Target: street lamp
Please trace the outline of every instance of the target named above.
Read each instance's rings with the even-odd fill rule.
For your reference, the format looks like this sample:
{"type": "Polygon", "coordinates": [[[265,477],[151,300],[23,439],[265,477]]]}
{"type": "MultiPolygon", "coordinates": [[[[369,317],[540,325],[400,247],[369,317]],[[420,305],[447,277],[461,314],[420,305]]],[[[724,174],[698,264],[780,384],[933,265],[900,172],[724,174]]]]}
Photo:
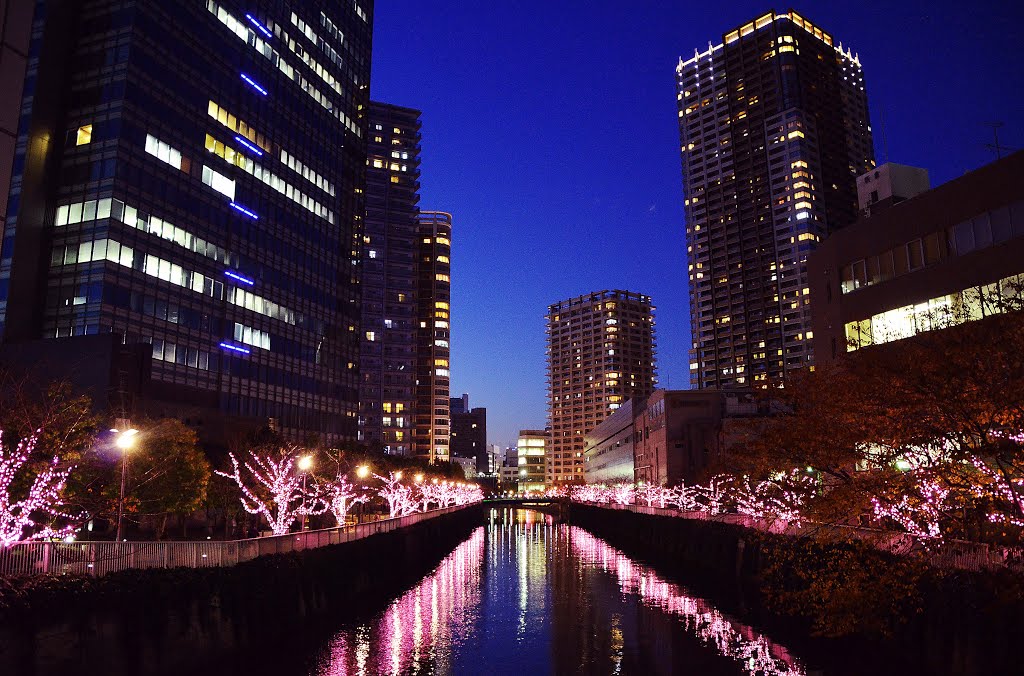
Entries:
{"type": "MultiPolygon", "coordinates": [[[[308,471],[313,467],[313,457],[310,455],[306,455],[299,458],[297,462],[298,469],[303,472],[302,483],[303,505],[307,498],[307,483],[308,471]]],[[[299,531],[305,531],[307,522],[307,514],[304,509],[299,531]]]]}
{"type": "MultiPolygon", "coordinates": [[[[364,464],[356,467],[356,476],[360,479],[365,479],[370,475],[371,471],[370,467],[364,464]]],[[[365,508],[362,507],[362,503],[357,503],[359,507],[359,511],[357,513],[357,524],[360,524],[362,520],[362,515],[365,508]]]]}
{"type": "Polygon", "coordinates": [[[422,482],[425,476],[421,473],[417,473],[414,478],[415,482],[418,484],[422,482]]]}
{"type": "Polygon", "coordinates": [[[120,493],[116,535],[116,541],[120,542],[122,539],[123,527],[123,519],[127,473],[128,463],[128,453],[135,445],[137,436],[139,432],[137,429],[128,429],[123,431],[111,430],[113,432],[118,433],[114,443],[122,452],[122,467],[120,493]]]}

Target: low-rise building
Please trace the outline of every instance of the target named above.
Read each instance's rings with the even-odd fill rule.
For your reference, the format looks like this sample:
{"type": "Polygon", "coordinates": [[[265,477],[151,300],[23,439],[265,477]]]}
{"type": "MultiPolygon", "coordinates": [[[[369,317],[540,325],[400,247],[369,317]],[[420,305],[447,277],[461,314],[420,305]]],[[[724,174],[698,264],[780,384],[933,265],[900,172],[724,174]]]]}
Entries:
{"type": "Polygon", "coordinates": [[[546,453],[550,438],[550,434],[545,430],[520,430],[517,445],[518,465],[518,491],[523,492],[542,492],[546,489],[545,480],[546,453]]]}
{"type": "Polygon", "coordinates": [[[707,390],[657,390],[648,397],[627,403],[586,435],[585,474],[587,483],[611,483],[621,481],[641,481],[658,485],[700,482],[720,470],[724,455],[749,429],[740,420],[767,415],[767,404],[755,399],[753,390],[707,390]]]}
{"type": "Polygon", "coordinates": [[[634,478],[634,417],[632,401],[627,401],[600,424],[585,435],[584,460],[584,479],[586,483],[613,483],[623,481],[633,482],[634,478]]]}
{"type": "MultiPolygon", "coordinates": [[[[1018,297],[1024,267],[1024,150],[880,210],[880,204],[862,203],[861,208],[871,207],[871,215],[837,232],[822,243],[809,259],[815,352],[817,364],[826,364],[857,348],[908,338],[914,335],[1005,310],[1007,297],[1018,297]]],[[[878,177],[871,176],[876,186],[887,177],[880,169],[878,177]]]]}

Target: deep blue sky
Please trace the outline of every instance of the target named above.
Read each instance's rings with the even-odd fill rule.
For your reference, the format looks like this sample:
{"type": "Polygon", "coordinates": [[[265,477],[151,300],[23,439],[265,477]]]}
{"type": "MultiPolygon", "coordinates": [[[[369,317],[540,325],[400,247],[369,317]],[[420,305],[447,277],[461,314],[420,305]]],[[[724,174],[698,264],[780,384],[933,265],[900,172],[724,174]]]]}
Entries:
{"type": "MultiPolygon", "coordinates": [[[[676,62],[772,6],[761,2],[558,0],[553,2],[376,0],[372,98],[423,110],[421,208],[453,212],[452,395],[469,392],[471,405],[488,407],[489,441],[503,445],[513,441],[519,428],[543,428],[546,419],[544,314],[549,303],[595,290],[623,288],[652,295],[656,309],[660,385],[687,388],[689,336],[684,231],[674,74],[676,62]]],[[[864,68],[878,160],[884,161],[883,120],[889,160],[929,168],[934,186],[994,159],[987,121],[1002,120],[1001,143],[1024,148],[1024,50],[1021,46],[1022,4],[1011,0],[968,3],[934,0],[893,3],[860,0],[856,2],[805,3],[794,8],[859,54],[864,68]]]]}

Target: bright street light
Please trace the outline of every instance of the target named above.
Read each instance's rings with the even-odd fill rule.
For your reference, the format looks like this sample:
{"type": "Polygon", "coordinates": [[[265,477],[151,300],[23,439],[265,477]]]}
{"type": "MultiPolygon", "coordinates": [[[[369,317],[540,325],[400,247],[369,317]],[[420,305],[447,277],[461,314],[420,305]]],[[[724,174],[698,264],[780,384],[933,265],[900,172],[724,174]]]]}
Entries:
{"type": "Polygon", "coordinates": [[[356,473],[357,477],[363,479],[370,475],[370,470],[369,466],[365,465],[361,465],[356,468],[356,473]]]}
{"type": "Polygon", "coordinates": [[[398,471],[394,473],[394,478],[397,480],[401,480],[403,473],[402,471],[398,471]]]}
{"type": "Polygon", "coordinates": [[[110,430],[118,434],[115,440],[115,444],[122,452],[122,469],[118,515],[116,534],[116,541],[120,542],[122,538],[123,528],[123,520],[128,461],[128,453],[135,445],[139,431],[133,428],[121,431],[117,430],[110,430]]]}
{"type": "Polygon", "coordinates": [[[310,455],[300,457],[297,464],[299,470],[303,471],[307,471],[312,467],[313,463],[313,457],[310,455]]]}
{"type": "Polygon", "coordinates": [[[416,483],[420,483],[423,481],[424,477],[423,473],[419,473],[415,475],[414,479],[416,483]]]}

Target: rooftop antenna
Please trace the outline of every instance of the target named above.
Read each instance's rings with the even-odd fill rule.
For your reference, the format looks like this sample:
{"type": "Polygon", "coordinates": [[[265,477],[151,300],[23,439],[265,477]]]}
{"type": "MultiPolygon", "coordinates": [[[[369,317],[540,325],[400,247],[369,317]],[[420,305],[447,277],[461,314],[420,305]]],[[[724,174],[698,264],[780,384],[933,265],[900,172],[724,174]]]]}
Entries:
{"type": "Polygon", "coordinates": [[[984,125],[992,129],[994,140],[994,144],[985,144],[985,147],[989,150],[994,150],[997,156],[997,160],[1002,158],[1002,150],[1012,150],[1012,148],[1001,145],[998,138],[998,129],[1005,125],[1002,121],[985,122],[984,125]]]}

